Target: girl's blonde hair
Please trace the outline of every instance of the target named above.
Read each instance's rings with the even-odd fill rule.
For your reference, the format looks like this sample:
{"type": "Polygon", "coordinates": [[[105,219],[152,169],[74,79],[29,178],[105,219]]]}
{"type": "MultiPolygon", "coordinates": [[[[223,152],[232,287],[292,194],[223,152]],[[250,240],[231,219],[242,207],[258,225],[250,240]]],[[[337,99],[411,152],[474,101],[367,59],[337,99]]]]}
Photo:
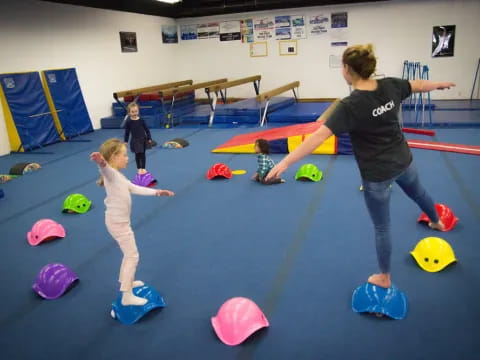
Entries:
{"type": "Polygon", "coordinates": [[[348,66],[363,79],[367,79],[375,72],[376,66],[376,58],[373,49],[373,45],[369,43],[365,45],[355,45],[348,48],[344,51],[342,59],[343,64],[348,66]]]}
{"type": "Polygon", "coordinates": [[[132,108],[137,107],[138,109],[138,104],[136,102],[132,102],[128,104],[127,107],[127,112],[129,113],[132,108]]]}
{"type": "MultiPolygon", "coordinates": [[[[106,140],[100,147],[99,151],[101,155],[102,155],[106,162],[110,164],[110,162],[113,156],[121,152],[124,147],[126,146],[125,143],[120,140],[115,138],[113,138],[106,140]]],[[[99,181],[98,179],[97,183],[100,187],[104,185],[104,181],[103,176],[100,176],[99,181]]]]}

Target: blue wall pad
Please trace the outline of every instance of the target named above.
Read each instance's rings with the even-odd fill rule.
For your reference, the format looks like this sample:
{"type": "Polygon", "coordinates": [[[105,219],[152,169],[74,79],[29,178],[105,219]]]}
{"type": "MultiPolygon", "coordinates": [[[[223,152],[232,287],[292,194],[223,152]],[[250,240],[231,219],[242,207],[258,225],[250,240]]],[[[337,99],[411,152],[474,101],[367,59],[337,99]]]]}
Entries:
{"type": "Polygon", "coordinates": [[[300,102],[292,105],[288,107],[274,112],[268,115],[268,122],[283,122],[296,123],[309,122],[316,121],[321,115],[331,104],[331,102],[300,102]]]}
{"type": "Polygon", "coordinates": [[[103,129],[107,129],[120,128],[124,118],[124,116],[114,116],[116,115],[112,116],[101,118],[101,128],[103,129]]]}
{"type": "Polygon", "coordinates": [[[1,74],[0,81],[12,118],[15,127],[18,134],[20,145],[14,151],[30,150],[36,148],[56,142],[60,140],[45,94],[38,71],[25,73],[1,74]]]}
{"type": "MultiPolygon", "coordinates": [[[[217,107],[214,115],[247,115],[251,116],[254,115],[260,118],[260,111],[264,111],[266,103],[258,103],[255,98],[248,99],[229,104],[225,104],[217,107]]],[[[270,112],[284,108],[296,102],[294,98],[280,97],[275,97],[270,100],[268,110],[270,112]]]]}
{"type": "Polygon", "coordinates": [[[48,87],[63,133],[67,139],[76,136],[93,131],[93,127],[91,121],[82,93],[75,68],[67,68],[69,69],[49,70],[43,71],[46,86],[48,87]]]}

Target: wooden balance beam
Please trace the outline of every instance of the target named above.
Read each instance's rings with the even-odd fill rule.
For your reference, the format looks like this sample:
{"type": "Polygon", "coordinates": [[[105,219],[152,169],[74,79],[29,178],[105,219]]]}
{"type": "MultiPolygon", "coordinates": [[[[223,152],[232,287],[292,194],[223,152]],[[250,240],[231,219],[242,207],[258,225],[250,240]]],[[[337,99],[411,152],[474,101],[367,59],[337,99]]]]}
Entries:
{"type": "Polygon", "coordinates": [[[300,84],[299,80],[285,85],[269,91],[259,94],[256,98],[257,102],[261,102],[266,101],[266,103],[265,108],[261,117],[260,123],[260,127],[263,127],[266,122],[266,117],[268,109],[269,101],[271,98],[275,96],[283,93],[289,90],[293,90],[294,96],[296,100],[296,96],[294,88],[298,88],[300,84]]]}
{"type": "Polygon", "coordinates": [[[252,76],[244,78],[231,81],[229,81],[211,86],[208,88],[210,92],[215,92],[219,91],[223,89],[229,88],[241,85],[247,83],[251,82],[260,81],[261,79],[261,75],[255,75],[257,76],[252,76]]]}
{"type": "Polygon", "coordinates": [[[259,94],[256,98],[257,102],[267,101],[271,99],[273,97],[280,94],[292,89],[297,88],[299,87],[300,83],[299,81],[295,81],[275,89],[259,94]]]}
{"type": "Polygon", "coordinates": [[[113,94],[114,99],[118,101],[118,99],[127,96],[135,96],[140,95],[144,93],[151,93],[156,92],[167,89],[185,85],[192,85],[194,81],[190,80],[185,80],[183,81],[173,82],[147,87],[134,89],[130,90],[115,92],[113,94]]]}
{"type": "Polygon", "coordinates": [[[256,94],[257,96],[259,93],[259,83],[261,79],[261,75],[257,75],[248,77],[216,84],[205,89],[210,99],[209,93],[213,92],[215,94],[212,101],[210,105],[211,109],[209,120],[209,127],[213,126],[213,120],[215,115],[215,111],[217,100],[217,94],[220,90],[224,103],[227,103],[226,93],[226,89],[248,83],[252,82],[254,86],[256,94]],[[222,90],[225,90],[225,94],[222,93],[222,90]]]}
{"type": "Polygon", "coordinates": [[[163,96],[175,95],[178,93],[188,92],[199,89],[204,88],[208,88],[214,85],[227,82],[229,80],[226,78],[221,78],[223,79],[219,79],[200,83],[190,85],[186,86],[181,86],[175,87],[160,91],[160,95],[163,96]]]}

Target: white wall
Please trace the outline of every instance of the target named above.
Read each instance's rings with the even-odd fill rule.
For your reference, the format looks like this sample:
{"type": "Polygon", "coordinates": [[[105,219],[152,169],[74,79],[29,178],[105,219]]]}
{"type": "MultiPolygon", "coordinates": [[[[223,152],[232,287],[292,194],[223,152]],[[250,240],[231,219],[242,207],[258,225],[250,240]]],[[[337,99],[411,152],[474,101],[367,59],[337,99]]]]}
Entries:
{"type": "MultiPolygon", "coordinates": [[[[378,72],[401,77],[404,60],[417,61],[429,66],[430,78],[434,80],[449,80],[457,83],[456,90],[432,93],[432,99],[469,98],[474,74],[480,53],[480,0],[426,0],[407,1],[394,1],[294,9],[179,20],[178,24],[191,24],[208,22],[212,20],[221,21],[275,15],[317,15],[322,13],[328,16],[333,12],[348,11],[348,45],[370,42],[374,43],[378,60],[378,72]],[[447,58],[431,58],[432,27],[439,25],[456,25],[455,56],[447,58]]],[[[178,61],[179,77],[189,76],[193,77],[212,78],[222,77],[235,78],[258,74],[262,74],[261,89],[265,91],[280,86],[292,81],[300,80],[300,97],[342,97],[348,95],[348,89],[341,75],[340,69],[329,69],[329,55],[342,53],[345,48],[330,47],[331,35],[327,34],[322,37],[309,37],[298,41],[298,56],[280,56],[278,50],[278,42],[274,40],[268,41],[269,57],[253,58],[249,57],[249,45],[239,42],[220,42],[214,39],[181,41],[178,61]],[[195,54],[195,59],[190,58],[190,54],[195,54]]],[[[238,97],[253,96],[253,86],[245,86],[229,89],[229,95],[238,97]]]]}
{"type": "MultiPolygon", "coordinates": [[[[161,31],[162,24],[175,24],[173,19],[114,11],[28,0],[0,0],[0,34],[1,38],[0,59],[0,73],[38,71],[55,68],[75,67],[91,119],[95,128],[100,128],[100,118],[111,115],[112,92],[158,84],[177,80],[175,64],[177,45],[162,44],[161,31]],[[137,33],[138,53],[121,53],[119,31],[130,31],[137,33]]],[[[10,148],[6,131],[3,111],[0,111],[0,155],[9,153],[10,148]]]]}
{"type": "MultiPolygon", "coordinates": [[[[0,31],[2,42],[0,53],[0,73],[6,73],[70,67],[76,68],[86,103],[95,128],[100,127],[100,118],[111,114],[112,92],[185,79],[202,81],[223,77],[231,79],[258,74],[262,75],[261,90],[268,90],[295,80],[301,81],[300,97],[341,97],[348,94],[348,88],[342,78],[339,69],[329,69],[329,54],[339,54],[344,50],[330,47],[330,36],[298,40],[298,56],[278,56],[277,40],[269,41],[269,56],[264,58],[249,58],[249,44],[211,40],[180,41],[180,45],[161,43],[161,24],[174,24],[174,19],[27,0],[0,0],[0,31]],[[138,53],[120,53],[119,30],[137,32],[138,53]]],[[[347,11],[349,24],[348,44],[373,42],[376,48],[379,72],[392,76],[401,76],[404,60],[417,61],[429,65],[431,79],[456,81],[458,86],[455,90],[431,93],[433,99],[469,97],[480,50],[478,37],[480,33],[480,0],[395,0],[394,1],[338,6],[315,7],[178,20],[178,24],[202,23],[209,20],[224,21],[266,15],[302,15],[329,14],[336,11],[347,11]],[[455,57],[431,59],[431,46],[432,28],[436,25],[456,25],[455,57]]],[[[7,154],[10,150],[2,111],[0,115],[0,155],[7,154]]],[[[248,97],[254,93],[251,85],[228,89],[229,96],[248,97]]]]}

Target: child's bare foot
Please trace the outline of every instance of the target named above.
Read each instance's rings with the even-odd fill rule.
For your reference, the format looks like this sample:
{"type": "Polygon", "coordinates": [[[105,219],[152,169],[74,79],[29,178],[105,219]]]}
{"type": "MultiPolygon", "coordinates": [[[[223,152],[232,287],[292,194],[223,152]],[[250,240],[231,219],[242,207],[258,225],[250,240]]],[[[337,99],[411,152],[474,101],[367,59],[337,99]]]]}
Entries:
{"type": "Polygon", "coordinates": [[[378,274],[374,274],[369,277],[368,280],[369,283],[385,288],[387,288],[391,287],[391,283],[390,274],[380,273],[378,274]]]}
{"type": "Polygon", "coordinates": [[[147,299],[140,297],[135,296],[132,292],[128,292],[127,291],[123,292],[121,303],[125,306],[131,305],[138,306],[142,306],[146,304],[147,303],[147,299]]]}
{"type": "Polygon", "coordinates": [[[134,288],[144,286],[144,282],[139,280],[135,280],[134,282],[133,280],[132,287],[134,288]]]}
{"type": "Polygon", "coordinates": [[[441,220],[440,219],[437,223],[431,222],[428,224],[430,228],[434,230],[443,231],[445,230],[445,226],[441,220]]]}

